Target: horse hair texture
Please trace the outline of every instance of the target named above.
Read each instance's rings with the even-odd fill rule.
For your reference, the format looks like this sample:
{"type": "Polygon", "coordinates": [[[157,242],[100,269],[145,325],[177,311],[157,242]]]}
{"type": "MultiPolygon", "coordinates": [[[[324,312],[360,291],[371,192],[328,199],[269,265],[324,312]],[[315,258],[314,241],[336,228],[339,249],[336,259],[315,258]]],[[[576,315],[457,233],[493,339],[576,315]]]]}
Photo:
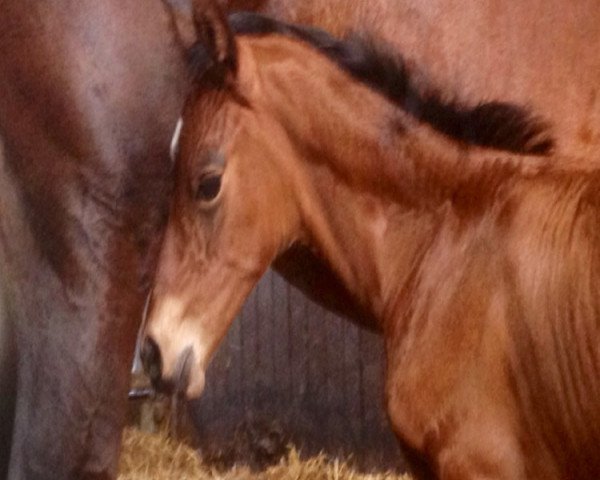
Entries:
{"type": "MultiPolygon", "coordinates": [[[[549,155],[554,147],[554,139],[550,136],[548,124],[521,106],[501,101],[482,102],[474,106],[469,106],[455,100],[447,101],[439,90],[419,88],[413,78],[423,76],[411,74],[401,55],[392,52],[389,46],[377,43],[366,37],[351,35],[341,40],[320,29],[281,22],[256,13],[238,12],[229,16],[230,27],[235,34],[259,36],[273,34],[280,34],[305,42],[322,53],[357,80],[376,90],[417,120],[428,124],[436,130],[457,141],[470,145],[507,151],[522,154],[549,155]]],[[[216,88],[222,76],[203,45],[197,43],[189,51],[189,62],[196,78],[216,88]]]]}

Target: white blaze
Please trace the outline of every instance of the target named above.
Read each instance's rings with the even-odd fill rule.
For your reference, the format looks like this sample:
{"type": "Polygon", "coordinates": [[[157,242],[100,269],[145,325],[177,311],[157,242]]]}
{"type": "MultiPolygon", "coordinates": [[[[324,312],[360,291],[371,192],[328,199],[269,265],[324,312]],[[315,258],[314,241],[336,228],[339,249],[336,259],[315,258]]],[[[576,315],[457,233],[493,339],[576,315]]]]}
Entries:
{"type": "Polygon", "coordinates": [[[181,134],[181,131],[183,124],[182,118],[180,117],[177,122],[171,142],[170,147],[170,156],[172,161],[175,161],[178,148],[179,139],[181,134]]]}
{"type": "Polygon", "coordinates": [[[190,375],[187,393],[190,398],[198,397],[204,388],[205,376],[204,371],[208,353],[208,346],[202,330],[200,319],[184,318],[185,304],[175,296],[168,295],[160,299],[148,321],[146,331],[158,344],[161,354],[163,365],[163,375],[170,378],[175,372],[179,359],[186,349],[191,348],[193,353],[193,360],[190,366],[190,375]]]}

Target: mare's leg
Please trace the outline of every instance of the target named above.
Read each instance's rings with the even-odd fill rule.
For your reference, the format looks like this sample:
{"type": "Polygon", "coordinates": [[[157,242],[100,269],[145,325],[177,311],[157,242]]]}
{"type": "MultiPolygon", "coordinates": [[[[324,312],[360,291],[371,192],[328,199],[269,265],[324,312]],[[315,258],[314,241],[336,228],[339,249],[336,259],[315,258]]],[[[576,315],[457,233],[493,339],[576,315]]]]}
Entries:
{"type": "Polygon", "coordinates": [[[2,277],[0,275],[0,479],[5,479],[8,473],[8,464],[10,457],[12,433],[16,395],[16,352],[12,329],[10,327],[6,301],[4,293],[2,277]]]}

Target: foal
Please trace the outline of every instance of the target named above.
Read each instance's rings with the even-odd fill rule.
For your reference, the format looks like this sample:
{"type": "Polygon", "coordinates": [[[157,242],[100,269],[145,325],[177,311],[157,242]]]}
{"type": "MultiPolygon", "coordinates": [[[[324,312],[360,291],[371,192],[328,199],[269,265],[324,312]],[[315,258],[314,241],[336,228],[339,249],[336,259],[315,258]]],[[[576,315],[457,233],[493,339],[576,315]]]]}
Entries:
{"type": "Polygon", "coordinates": [[[185,109],[176,168],[176,188],[158,267],[146,330],[145,361],[150,373],[193,397],[202,393],[206,365],[246,297],[276,256],[296,243],[306,245],[327,262],[362,306],[376,318],[385,338],[387,365],[386,393],[389,416],[398,437],[423,455],[440,479],[591,479],[600,476],[600,362],[599,345],[600,175],[555,171],[546,157],[518,156],[486,150],[473,145],[495,143],[535,153],[547,152],[551,144],[540,128],[517,109],[501,104],[486,104],[469,111],[417,92],[400,62],[362,42],[338,42],[324,33],[286,25],[255,16],[238,17],[232,30],[220,13],[213,10],[196,22],[201,45],[196,46],[197,86],[185,109]]]}

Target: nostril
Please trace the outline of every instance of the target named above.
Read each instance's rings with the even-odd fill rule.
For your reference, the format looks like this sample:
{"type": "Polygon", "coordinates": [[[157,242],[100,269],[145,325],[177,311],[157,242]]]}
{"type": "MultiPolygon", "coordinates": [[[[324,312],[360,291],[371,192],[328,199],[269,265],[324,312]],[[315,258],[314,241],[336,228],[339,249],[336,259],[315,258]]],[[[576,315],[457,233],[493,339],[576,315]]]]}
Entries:
{"type": "Polygon", "coordinates": [[[141,351],[141,358],[144,369],[149,377],[154,386],[157,386],[160,382],[162,374],[162,361],[159,347],[152,337],[147,336],[144,340],[141,351]]]}

